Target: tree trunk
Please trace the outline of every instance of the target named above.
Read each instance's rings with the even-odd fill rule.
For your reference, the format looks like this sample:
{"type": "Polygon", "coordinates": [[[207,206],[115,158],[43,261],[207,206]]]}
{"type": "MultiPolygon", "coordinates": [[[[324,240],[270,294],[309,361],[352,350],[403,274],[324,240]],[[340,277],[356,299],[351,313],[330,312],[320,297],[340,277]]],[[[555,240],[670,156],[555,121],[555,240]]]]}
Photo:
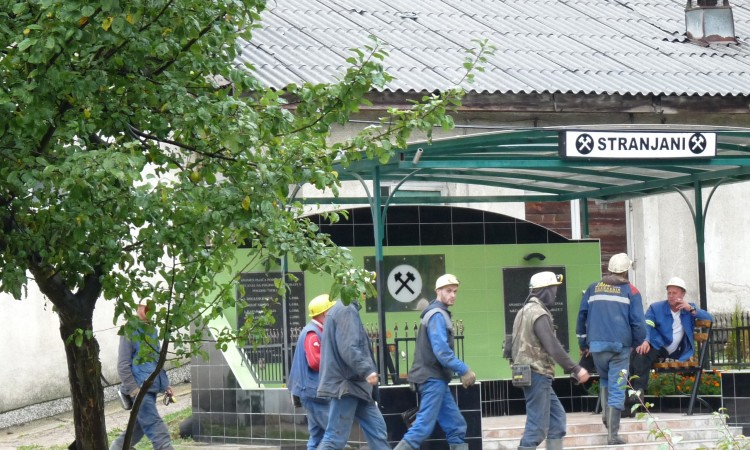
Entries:
{"type": "Polygon", "coordinates": [[[76,293],[71,292],[61,275],[56,271],[39,262],[39,258],[31,258],[29,267],[42,293],[48,297],[55,307],[60,321],[60,332],[65,348],[74,418],[75,430],[75,442],[67,448],[74,450],[103,450],[108,448],[108,443],[104,412],[104,396],[101,381],[101,364],[99,360],[99,346],[93,334],[93,312],[101,291],[101,271],[97,270],[83,277],[83,283],[76,293]],[[76,336],[82,337],[78,346],[76,336]]]}
{"type": "Polygon", "coordinates": [[[91,318],[82,318],[74,324],[66,324],[64,318],[68,315],[60,315],[61,324],[60,331],[65,347],[70,385],[75,427],[75,445],[70,447],[77,450],[100,450],[109,448],[105,421],[103,388],[101,384],[101,364],[99,360],[99,345],[94,337],[83,339],[80,346],[76,346],[74,338],[67,341],[77,329],[93,331],[91,318]]]}

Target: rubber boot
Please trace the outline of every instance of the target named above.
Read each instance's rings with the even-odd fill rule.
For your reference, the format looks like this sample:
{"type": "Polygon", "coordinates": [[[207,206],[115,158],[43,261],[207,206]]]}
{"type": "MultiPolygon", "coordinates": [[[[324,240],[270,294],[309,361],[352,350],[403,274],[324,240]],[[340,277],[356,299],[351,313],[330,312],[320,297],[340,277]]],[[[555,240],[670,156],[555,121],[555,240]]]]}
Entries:
{"type": "Polygon", "coordinates": [[[468,443],[463,443],[461,444],[450,444],[449,446],[449,450],[469,450],[468,443]]]}
{"type": "Polygon", "coordinates": [[[547,439],[546,448],[548,450],[563,450],[563,441],[562,437],[557,439],[547,439]]]}
{"type": "Polygon", "coordinates": [[[403,440],[400,440],[394,450],[415,450],[407,441],[403,440]]]}
{"type": "Polygon", "coordinates": [[[602,413],[602,422],[606,429],[607,425],[607,420],[608,398],[608,388],[602,387],[600,390],[600,405],[602,413]]]}
{"type": "Polygon", "coordinates": [[[626,443],[618,434],[619,432],[621,415],[621,411],[613,407],[609,407],[607,411],[608,429],[608,445],[621,445],[626,443]]]}

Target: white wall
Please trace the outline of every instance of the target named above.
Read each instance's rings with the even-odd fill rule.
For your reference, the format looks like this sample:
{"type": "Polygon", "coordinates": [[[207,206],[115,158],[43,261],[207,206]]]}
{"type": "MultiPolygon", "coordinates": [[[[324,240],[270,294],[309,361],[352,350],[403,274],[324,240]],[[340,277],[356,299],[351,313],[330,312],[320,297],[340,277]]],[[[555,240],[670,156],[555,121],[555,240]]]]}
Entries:
{"type": "MultiPolygon", "coordinates": [[[[67,365],[63,341],[60,335],[58,316],[53,311],[53,305],[42,296],[35,284],[31,283],[28,290],[28,297],[23,300],[16,300],[6,294],[0,294],[0,362],[0,412],[10,411],[28,405],[70,396],[67,365]]],[[[112,323],[114,312],[114,303],[99,300],[94,313],[94,332],[100,347],[100,359],[102,363],[104,378],[113,383],[119,382],[116,372],[116,365],[118,341],[117,328],[112,323]]]]}
{"type": "MultiPolygon", "coordinates": [[[[631,216],[633,256],[635,260],[634,283],[641,291],[646,303],[666,299],[664,283],[672,276],[679,276],[687,282],[688,288],[687,299],[699,304],[697,247],[692,215],[686,202],[678,193],[631,200],[631,216]]],[[[733,311],[737,306],[746,309],[750,306],[750,282],[747,251],[750,246],[750,236],[747,232],[750,221],[748,209],[743,208],[743,199],[750,198],[750,182],[719,186],[711,199],[705,219],[705,253],[708,307],[710,311],[733,311]]],[[[708,199],[711,189],[706,187],[702,192],[704,206],[708,199]]],[[[684,191],[692,205],[694,201],[693,190],[684,191]]]]}

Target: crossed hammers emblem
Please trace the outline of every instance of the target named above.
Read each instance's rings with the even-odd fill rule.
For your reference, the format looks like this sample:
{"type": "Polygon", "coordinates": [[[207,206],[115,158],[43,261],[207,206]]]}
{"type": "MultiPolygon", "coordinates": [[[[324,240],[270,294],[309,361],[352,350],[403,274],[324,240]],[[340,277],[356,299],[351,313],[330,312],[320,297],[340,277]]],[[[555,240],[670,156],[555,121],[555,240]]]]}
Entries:
{"type": "Polygon", "coordinates": [[[416,279],[413,273],[409,272],[406,273],[406,279],[402,278],[402,272],[397,272],[394,276],[395,280],[402,284],[395,292],[396,295],[405,288],[412,294],[415,292],[408,286],[408,283],[416,279]]]}

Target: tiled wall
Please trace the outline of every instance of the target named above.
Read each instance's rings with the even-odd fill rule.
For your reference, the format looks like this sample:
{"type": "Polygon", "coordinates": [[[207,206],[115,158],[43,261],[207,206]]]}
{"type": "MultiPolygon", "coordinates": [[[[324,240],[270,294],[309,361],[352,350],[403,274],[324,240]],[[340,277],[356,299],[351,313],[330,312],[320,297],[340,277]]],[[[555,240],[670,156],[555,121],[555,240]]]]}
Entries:
{"type": "Polygon", "coordinates": [[[750,432],[750,372],[740,372],[728,371],[722,373],[722,403],[729,417],[728,424],[734,426],[742,426],[744,435],[747,436],[750,432]]]}
{"type": "MultiPolygon", "coordinates": [[[[513,386],[509,380],[482,381],[482,412],[484,417],[511,415],[522,415],[526,413],[526,407],[522,389],[513,386]]],[[[593,412],[596,406],[597,398],[588,394],[583,386],[575,384],[567,377],[553,379],[553,389],[567,412],[593,412]]]]}
{"type": "MultiPolygon", "coordinates": [[[[522,415],[526,413],[525,403],[522,390],[512,386],[510,380],[482,381],[482,412],[484,417],[511,415],[522,415]]],[[[597,408],[597,397],[589,394],[583,385],[574,384],[568,377],[557,377],[553,382],[553,389],[567,412],[594,412],[597,408]]],[[[646,401],[653,404],[652,412],[676,412],[687,413],[691,396],[684,396],[646,397],[646,401]]],[[[722,406],[721,397],[717,396],[702,396],[694,405],[693,414],[709,414],[722,406]]],[[[746,404],[746,423],[750,424],[750,395],[735,400],[738,405],[746,404]]],[[[750,394],[750,372],[745,383],[744,394],[750,394]]],[[[723,378],[724,387],[727,380],[723,378]]]]}
{"type": "MultiPolygon", "coordinates": [[[[570,242],[566,238],[539,225],[505,215],[468,208],[440,206],[394,206],[389,207],[384,232],[384,245],[389,246],[513,244],[538,243],[559,243],[570,242]]],[[[321,232],[329,234],[336,245],[349,247],[362,246],[366,247],[374,246],[372,215],[369,207],[350,209],[347,217],[342,216],[339,222],[333,224],[319,215],[313,215],[307,218],[320,225],[321,232]]]]}
{"type": "MultiPolygon", "coordinates": [[[[210,345],[205,345],[209,359],[193,358],[191,370],[193,417],[193,436],[196,441],[215,443],[259,445],[278,445],[285,449],[297,448],[304,449],[308,436],[304,409],[293,407],[288,390],[281,388],[250,390],[242,389],[221,353],[210,345]]],[[[405,385],[380,387],[380,404],[388,429],[388,439],[394,447],[406,431],[406,427],[401,417],[402,412],[416,405],[416,394],[405,385]]],[[[481,384],[468,389],[452,384],[451,389],[467,422],[467,440],[470,450],[481,450],[482,413],[481,408],[481,384]]],[[[435,433],[422,445],[421,450],[447,450],[448,446],[440,429],[436,427],[435,433]]],[[[355,447],[365,443],[364,435],[356,424],[350,437],[350,444],[355,447]]]]}

